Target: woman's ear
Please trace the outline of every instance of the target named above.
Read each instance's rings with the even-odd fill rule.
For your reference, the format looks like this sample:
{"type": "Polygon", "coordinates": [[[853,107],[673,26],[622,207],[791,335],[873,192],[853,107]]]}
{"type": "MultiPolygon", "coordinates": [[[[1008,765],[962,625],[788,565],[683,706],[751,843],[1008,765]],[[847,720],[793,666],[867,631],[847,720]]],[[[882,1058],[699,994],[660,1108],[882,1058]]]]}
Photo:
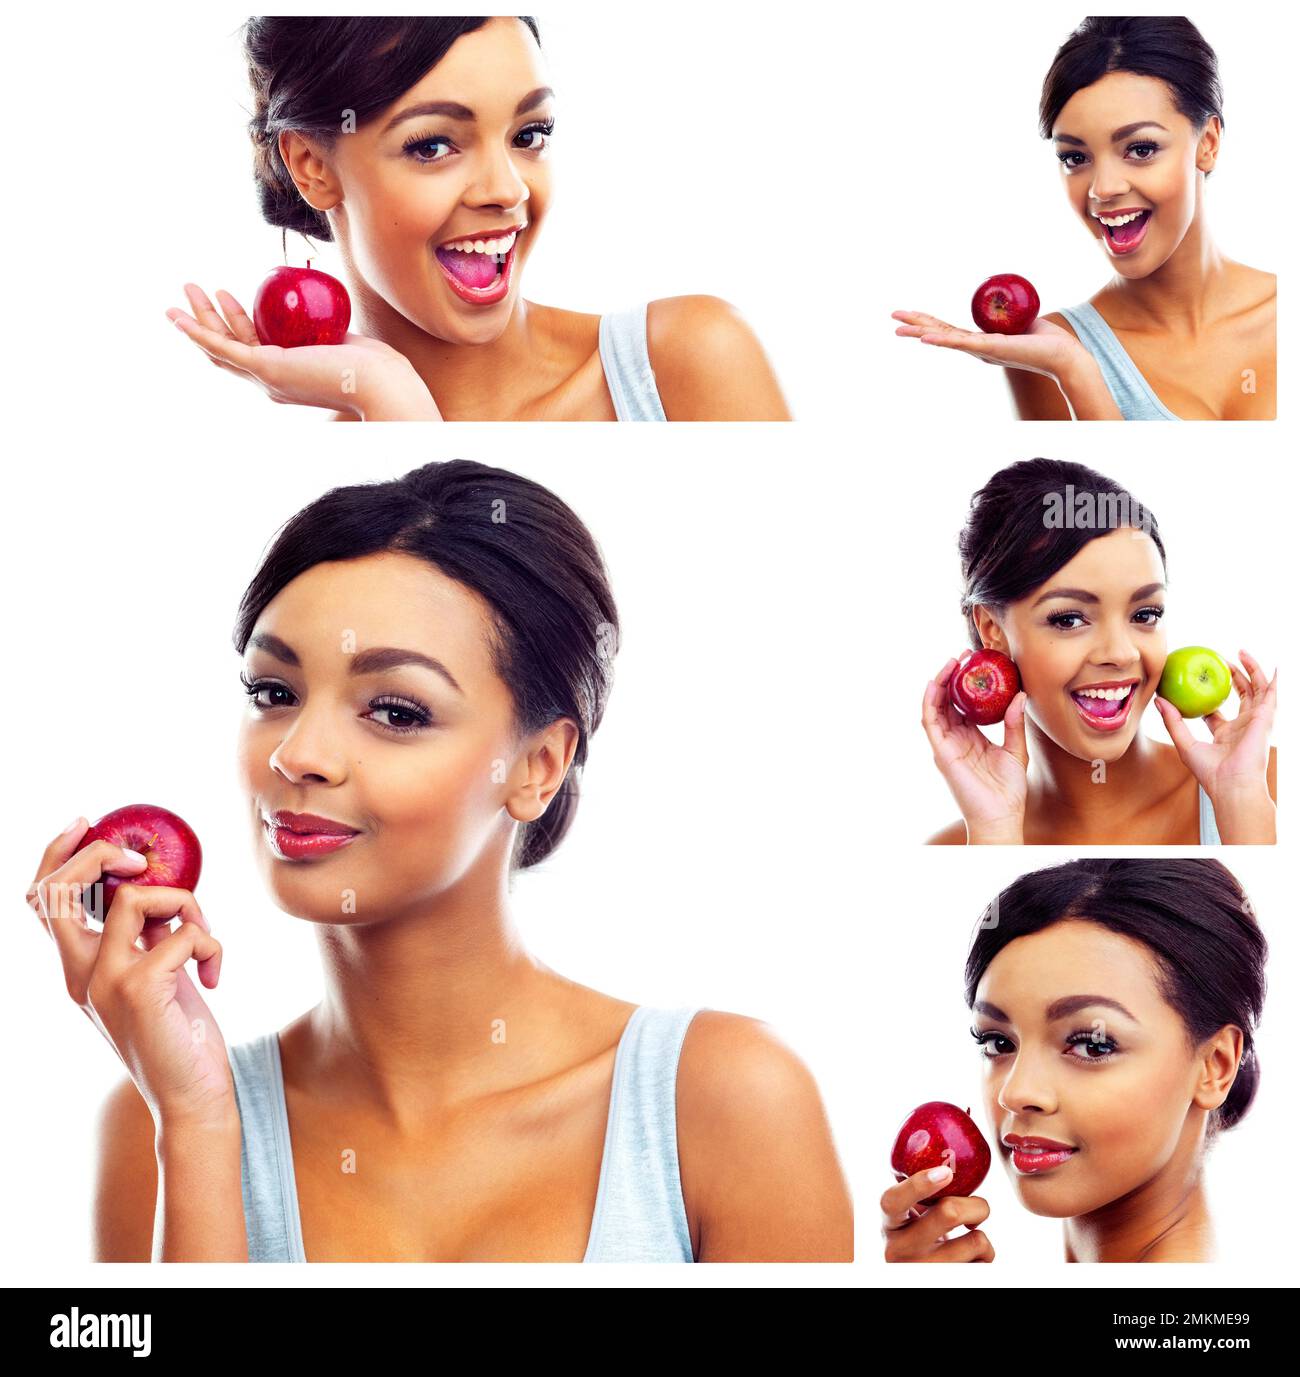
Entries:
{"type": "Polygon", "coordinates": [[[331,169],[312,145],[301,135],[293,131],[283,131],[278,137],[278,149],[283,163],[305,201],[315,210],[321,213],[334,209],[342,199],[341,190],[331,169]]]}
{"type": "Polygon", "coordinates": [[[530,822],[540,817],[563,783],[575,756],[580,734],[577,724],[571,718],[559,718],[537,734],[534,745],[517,761],[518,782],[505,801],[506,810],[515,821],[530,822]]]}
{"type": "Polygon", "coordinates": [[[982,605],[976,605],[972,610],[976,629],[980,637],[983,648],[997,650],[1009,655],[1008,643],[1000,625],[989,609],[982,605]]]}
{"type": "Polygon", "coordinates": [[[1221,138],[1221,124],[1218,116],[1211,115],[1207,120],[1198,142],[1196,163],[1197,169],[1208,175],[1214,168],[1219,150],[1221,138]]]}

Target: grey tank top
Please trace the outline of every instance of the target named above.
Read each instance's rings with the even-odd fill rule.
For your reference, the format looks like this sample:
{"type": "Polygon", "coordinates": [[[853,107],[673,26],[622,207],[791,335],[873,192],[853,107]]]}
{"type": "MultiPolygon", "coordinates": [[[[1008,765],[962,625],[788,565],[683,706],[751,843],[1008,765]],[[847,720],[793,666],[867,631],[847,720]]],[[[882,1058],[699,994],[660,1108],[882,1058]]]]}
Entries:
{"type": "Polygon", "coordinates": [[[1080,341],[1097,361],[1105,382],[1124,420],[1181,420],[1160,401],[1100,313],[1088,301],[1071,308],[1061,308],[1060,312],[1072,325],[1080,341]]]}
{"type": "Polygon", "coordinates": [[[667,421],[650,361],[647,340],[647,306],[643,305],[600,317],[598,347],[604,373],[619,421],[667,421]]]}
{"type": "MultiPolygon", "coordinates": [[[[681,1186],[676,1135],[676,1075],[681,1048],[696,1007],[663,1008],[641,1005],[634,1010],[621,1036],[616,1053],[597,1197],[583,1262],[694,1262],[681,1186]]],[[[301,1227],[277,1033],[273,1032],[228,1049],[241,1121],[241,1183],[250,1262],[306,1262],[301,1227]]]]}
{"type": "Polygon", "coordinates": [[[1221,845],[1221,839],[1218,829],[1212,803],[1206,791],[1198,785],[1199,814],[1200,818],[1200,845],[1221,845]]]}

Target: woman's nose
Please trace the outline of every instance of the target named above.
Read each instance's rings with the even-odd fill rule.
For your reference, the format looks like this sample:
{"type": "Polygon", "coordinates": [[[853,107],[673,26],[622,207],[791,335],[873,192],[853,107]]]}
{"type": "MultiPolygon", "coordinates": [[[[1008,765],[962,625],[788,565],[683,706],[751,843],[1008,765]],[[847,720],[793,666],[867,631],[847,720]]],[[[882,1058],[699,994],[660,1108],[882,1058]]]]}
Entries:
{"type": "Polygon", "coordinates": [[[1057,1109],[1056,1096],[1041,1058],[1030,1055],[1022,1048],[1018,1053],[999,1090],[997,1103],[1008,1113],[1020,1115],[1030,1112],[1051,1113],[1057,1109]]]}
{"type": "Polygon", "coordinates": [[[343,759],[337,748],[331,745],[330,736],[322,723],[311,721],[305,712],[301,712],[282,738],[269,760],[270,768],[291,783],[316,783],[335,784],[341,781],[344,771],[343,759]]]}
{"type": "Polygon", "coordinates": [[[521,177],[508,151],[503,149],[487,151],[475,162],[473,178],[463,198],[466,204],[479,208],[495,207],[505,210],[513,209],[528,200],[530,194],[527,184],[521,177]]]}
{"type": "Polygon", "coordinates": [[[1094,175],[1089,189],[1090,209],[1095,212],[1127,194],[1130,189],[1128,181],[1121,164],[1108,157],[1101,157],[1094,165],[1094,175]]]}

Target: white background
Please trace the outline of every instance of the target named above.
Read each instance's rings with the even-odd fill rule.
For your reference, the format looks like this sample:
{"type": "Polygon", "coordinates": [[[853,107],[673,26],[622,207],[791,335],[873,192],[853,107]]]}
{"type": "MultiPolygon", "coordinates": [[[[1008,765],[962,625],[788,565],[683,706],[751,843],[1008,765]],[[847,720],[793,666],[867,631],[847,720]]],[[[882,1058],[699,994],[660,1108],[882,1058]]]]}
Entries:
{"type": "MultiPolygon", "coordinates": [[[[922,849],[918,839],[956,816],[918,725],[923,681],[963,643],[955,537],[970,494],[1008,460],[1042,453],[1084,461],[1128,483],[1162,520],[1179,642],[1247,646],[1267,664],[1294,663],[1294,426],[1016,426],[996,370],[894,337],[891,309],[917,305],[960,323],[975,282],[1012,266],[1039,284],[1046,310],[1087,298],[1107,272],[1070,216],[1036,123],[1037,90],[1052,53],[1083,12],[1055,4],[987,11],[915,5],[881,17],[778,6],[565,7],[539,18],[559,97],[557,200],[526,284],[534,299],[591,311],[697,290],[728,297],[759,330],[802,424],[794,427],[333,427],[212,369],[163,317],[187,279],[249,295],[280,255],[279,233],[260,222],[250,178],[235,10],[70,10],[53,86],[47,13],[12,28],[6,88],[24,120],[8,151],[8,494],[3,883],[12,899],[0,965],[11,1187],[0,1199],[6,1282],[105,1281],[87,1257],[93,1115],[120,1066],[62,989],[54,948],[20,899],[45,844],[77,811],[91,817],[136,797],[166,801],[197,825],[208,857],[200,897],[228,956],[213,1008],[229,1042],[277,1028],[319,997],[312,936],[272,906],[254,869],[232,765],[241,694],[229,634],[242,588],[279,522],[333,484],[390,477],[432,458],[468,457],[517,469],[550,485],[589,523],[609,562],[624,625],[616,688],[593,749],[577,824],[552,861],[518,881],[513,902],[534,951],[568,975],[629,1000],[702,1003],[767,1019],[804,1055],[820,1085],[857,1200],[860,1261],[851,1268],[672,1269],[651,1283],[905,1286],[1275,1284],[1294,1268],[1276,1202],[1285,1191],[1285,1145],[1295,1140],[1296,962],[1291,848],[1225,855],[1251,892],[1274,950],[1257,1104],[1213,1154],[1208,1174],[1225,1263],[1213,1268],[1052,1268],[1059,1228],[1018,1208],[1004,1182],[992,1182],[994,1268],[886,1268],[875,1210],[897,1121],[917,1101],[978,1086],[959,991],[969,923],[1000,885],[1070,853],[922,849]]],[[[1295,50],[1292,20],[1257,6],[1246,24],[1193,15],[1222,57],[1228,104],[1224,154],[1210,190],[1212,222],[1232,257],[1283,273],[1295,260],[1281,59],[1295,50]]],[[[425,1286],[436,1278],[592,1284],[566,1268],[410,1269],[381,1274],[425,1286]]],[[[111,1268],[114,1279],[176,1285],[176,1272],[111,1268]]],[[[242,1281],[221,1268],[188,1268],[179,1281],[242,1281]]],[[[320,1285],[316,1269],[285,1269],[276,1280],[320,1285]]],[[[374,1280],[368,1268],[337,1268],[328,1281],[374,1280]]]]}

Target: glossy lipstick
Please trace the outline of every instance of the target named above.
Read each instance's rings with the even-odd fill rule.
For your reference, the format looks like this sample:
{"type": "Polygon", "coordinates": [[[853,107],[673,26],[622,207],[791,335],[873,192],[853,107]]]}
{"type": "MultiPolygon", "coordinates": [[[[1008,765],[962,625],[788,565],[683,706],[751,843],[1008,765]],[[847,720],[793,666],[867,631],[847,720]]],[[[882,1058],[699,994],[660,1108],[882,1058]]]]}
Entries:
{"type": "Polygon", "coordinates": [[[1118,712],[1107,716],[1100,716],[1090,711],[1084,704],[1087,700],[1082,700],[1076,695],[1077,691],[1069,691],[1069,695],[1083,723],[1091,729],[1102,732],[1113,732],[1121,729],[1126,725],[1139,685],[1137,681],[1118,681],[1105,683],[1089,684],[1080,687],[1087,688],[1117,688],[1129,686],[1129,692],[1118,712]]]}
{"type": "Polygon", "coordinates": [[[434,259],[449,286],[460,299],[470,304],[480,306],[493,305],[504,299],[509,293],[512,277],[513,266],[523,229],[516,231],[516,239],[507,253],[501,270],[496,279],[490,286],[480,289],[471,288],[456,277],[434,253],[434,259]]]}
{"type": "Polygon", "coordinates": [[[1004,1146],[1010,1148],[1012,1161],[1017,1171],[1027,1175],[1038,1174],[1054,1169],[1070,1159],[1076,1149],[1049,1139],[1007,1134],[1003,1139],[1004,1146]]]}
{"type": "Polygon", "coordinates": [[[264,818],[264,823],[272,850],[281,860],[304,860],[331,854],[347,846],[358,834],[357,830],[334,820],[311,814],[297,814],[282,810],[264,818]]]}

